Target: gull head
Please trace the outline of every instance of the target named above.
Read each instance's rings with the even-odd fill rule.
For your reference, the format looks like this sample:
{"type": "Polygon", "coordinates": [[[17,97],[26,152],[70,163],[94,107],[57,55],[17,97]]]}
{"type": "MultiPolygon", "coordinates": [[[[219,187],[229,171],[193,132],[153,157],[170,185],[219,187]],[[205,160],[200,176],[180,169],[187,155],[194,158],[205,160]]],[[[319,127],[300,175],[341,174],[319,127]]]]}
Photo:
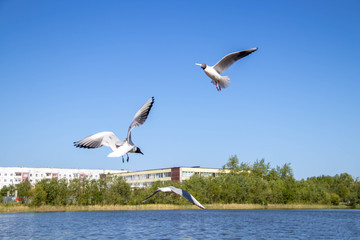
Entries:
{"type": "Polygon", "coordinates": [[[204,64],[195,63],[195,65],[201,66],[202,69],[205,69],[207,66],[208,65],[204,64]]]}
{"type": "Polygon", "coordinates": [[[139,153],[143,155],[144,155],[141,151],[139,147],[138,146],[135,152],[135,153],[139,153]]]}

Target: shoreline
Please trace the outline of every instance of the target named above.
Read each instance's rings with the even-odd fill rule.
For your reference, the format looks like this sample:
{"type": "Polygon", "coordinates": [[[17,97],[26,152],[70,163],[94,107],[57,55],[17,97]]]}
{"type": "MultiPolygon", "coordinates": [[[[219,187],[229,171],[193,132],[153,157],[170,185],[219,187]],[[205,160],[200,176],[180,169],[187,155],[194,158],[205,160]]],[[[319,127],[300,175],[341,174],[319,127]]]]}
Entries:
{"type": "MultiPolygon", "coordinates": [[[[202,210],[197,207],[193,205],[182,205],[160,204],[129,205],[100,205],[78,206],[74,205],[66,206],[57,206],[45,205],[37,207],[32,207],[24,205],[10,204],[2,204],[0,207],[0,213],[12,213],[35,212],[63,212],[86,211],[127,211],[160,210],[202,210]]],[[[205,206],[207,210],[236,210],[273,209],[297,209],[302,210],[309,209],[354,209],[350,207],[343,205],[337,205],[305,204],[270,204],[266,205],[254,204],[208,204],[203,206],[205,206]]]]}

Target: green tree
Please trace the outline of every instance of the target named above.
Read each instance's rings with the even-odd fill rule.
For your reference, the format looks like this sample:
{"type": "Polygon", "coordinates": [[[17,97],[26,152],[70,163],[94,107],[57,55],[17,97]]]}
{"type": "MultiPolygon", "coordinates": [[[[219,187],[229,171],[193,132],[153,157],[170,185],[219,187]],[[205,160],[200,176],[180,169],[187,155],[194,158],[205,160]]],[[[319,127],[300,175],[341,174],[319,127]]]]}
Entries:
{"type": "Polygon", "coordinates": [[[100,185],[100,181],[101,180],[97,181],[93,179],[89,183],[89,187],[88,187],[90,194],[90,204],[102,204],[103,202],[103,191],[102,193],[100,185]]]}
{"type": "Polygon", "coordinates": [[[350,205],[353,207],[355,207],[360,204],[360,183],[358,179],[351,185],[349,194],[348,195],[348,200],[350,201],[350,205]]]}
{"type": "Polygon", "coordinates": [[[126,204],[126,203],[129,199],[131,193],[129,184],[121,177],[116,177],[112,182],[109,188],[105,191],[104,195],[104,199],[105,203],[110,204],[126,204]]]}
{"type": "Polygon", "coordinates": [[[80,189],[80,191],[77,199],[77,203],[80,205],[87,205],[91,204],[91,189],[89,185],[89,180],[87,179],[79,179],[80,189]]]}
{"type": "Polygon", "coordinates": [[[260,161],[258,160],[256,160],[252,166],[251,173],[258,177],[263,178],[267,176],[269,172],[270,167],[270,163],[265,163],[265,159],[261,159],[260,161]]]}
{"type": "Polygon", "coordinates": [[[56,196],[54,200],[54,205],[60,205],[64,206],[67,205],[68,194],[68,190],[69,192],[67,181],[64,179],[60,179],[62,180],[57,181],[57,187],[56,185],[57,192],[56,196]]]}
{"type": "Polygon", "coordinates": [[[8,191],[10,196],[15,196],[15,191],[16,189],[14,185],[10,185],[6,187],[5,185],[1,190],[1,195],[3,196],[7,196],[8,191]]]}
{"type": "Polygon", "coordinates": [[[18,197],[22,198],[23,203],[24,202],[26,198],[30,196],[31,185],[29,181],[26,178],[26,180],[16,185],[16,189],[18,192],[18,197]]]}
{"type": "Polygon", "coordinates": [[[229,169],[231,174],[238,173],[240,171],[239,162],[237,155],[233,155],[235,156],[231,156],[228,161],[223,167],[223,169],[229,169]]]}
{"type": "Polygon", "coordinates": [[[33,197],[31,203],[32,206],[39,206],[45,204],[46,204],[47,196],[47,194],[45,190],[43,189],[42,184],[36,184],[35,188],[33,190],[33,197]]]}
{"type": "Polygon", "coordinates": [[[275,181],[279,180],[280,177],[279,176],[277,171],[275,170],[277,169],[272,168],[268,173],[266,177],[265,178],[266,180],[271,181],[275,181]]]}
{"type": "Polygon", "coordinates": [[[7,186],[3,186],[0,191],[0,196],[7,196],[7,193],[9,190],[7,186]]]}
{"type": "Polygon", "coordinates": [[[340,198],[336,193],[332,193],[331,192],[330,197],[331,204],[335,205],[339,205],[340,199],[340,198]]]}
{"type": "Polygon", "coordinates": [[[74,204],[76,204],[81,196],[82,192],[82,188],[80,180],[81,179],[75,178],[69,182],[68,189],[68,195],[69,203],[74,204]]]}
{"type": "Polygon", "coordinates": [[[54,178],[50,180],[46,179],[44,179],[37,183],[38,186],[39,184],[46,193],[46,204],[54,205],[56,204],[56,200],[59,192],[59,189],[58,180],[54,178]]]}
{"type": "Polygon", "coordinates": [[[242,162],[241,161],[239,168],[241,173],[246,174],[247,174],[251,171],[251,167],[248,163],[242,162]]]}
{"type": "Polygon", "coordinates": [[[290,177],[293,178],[293,171],[291,167],[290,168],[290,163],[286,163],[280,168],[278,165],[277,169],[278,175],[282,178],[290,177]]]}

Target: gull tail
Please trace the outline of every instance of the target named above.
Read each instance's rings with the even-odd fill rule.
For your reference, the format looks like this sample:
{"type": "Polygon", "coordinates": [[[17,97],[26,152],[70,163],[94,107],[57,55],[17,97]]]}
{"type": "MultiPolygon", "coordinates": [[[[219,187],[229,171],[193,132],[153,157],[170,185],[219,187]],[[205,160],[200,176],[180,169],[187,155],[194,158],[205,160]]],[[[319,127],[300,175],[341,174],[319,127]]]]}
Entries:
{"type": "Polygon", "coordinates": [[[222,78],[220,82],[219,81],[221,88],[227,88],[230,84],[230,78],[227,76],[222,76],[222,78]]]}
{"type": "Polygon", "coordinates": [[[122,157],[120,156],[115,152],[117,151],[115,151],[110,153],[106,156],[109,157],[111,158],[112,157],[122,157]]]}

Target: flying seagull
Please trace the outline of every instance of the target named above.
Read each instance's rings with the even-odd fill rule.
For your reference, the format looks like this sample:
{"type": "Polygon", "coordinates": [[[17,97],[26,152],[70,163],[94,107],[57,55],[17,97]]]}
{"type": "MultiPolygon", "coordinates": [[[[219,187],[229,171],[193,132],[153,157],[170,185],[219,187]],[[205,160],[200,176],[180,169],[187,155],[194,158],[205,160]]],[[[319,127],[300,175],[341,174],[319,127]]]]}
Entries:
{"type": "Polygon", "coordinates": [[[205,209],[205,207],[200,204],[190,193],[182,189],[181,189],[171,186],[168,187],[158,188],[156,191],[144,200],[142,201],[144,202],[148,200],[157,193],[161,191],[161,192],[170,193],[172,192],[184,197],[185,198],[190,202],[195,205],[199,207],[200,208],[205,209]]]}
{"type": "Polygon", "coordinates": [[[238,60],[250,54],[258,49],[259,48],[252,48],[247,50],[231,53],[222,58],[220,61],[213,66],[209,66],[205,64],[201,64],[197,63],[195,64],[198,65],[203,69],[207,76],[208,76],[212,79],[211,83],[213,83],[218,91],[221,91],[221,88],[225,88],[229,86],[230,82],[230,78],[227,76],[221,76],[220,74],[222,73],[238,60]]]}
{"type": "Polygon", "coordinates": [[[124,158],[123,155],[127,154],[127,163],[129,159],[128,153],[138,153],[143,154],[139,147],[135,146],[131,138],[131,130],[135,127],[142,125],[146,120],[154,102],[154,97],[152,97],[141,107],[135,115],[129,127],[127,137],[123,142],[119,140],[113,132],[100,132],[85,138],[76,142],[74,142],[74,146],[81,148],[86,148],[90,149],[94,148],[98,148],[102,146],[108,146],[114,151],[107,155],[109,157],[122,157],[122,161],[124,162],[124,158]]]}

